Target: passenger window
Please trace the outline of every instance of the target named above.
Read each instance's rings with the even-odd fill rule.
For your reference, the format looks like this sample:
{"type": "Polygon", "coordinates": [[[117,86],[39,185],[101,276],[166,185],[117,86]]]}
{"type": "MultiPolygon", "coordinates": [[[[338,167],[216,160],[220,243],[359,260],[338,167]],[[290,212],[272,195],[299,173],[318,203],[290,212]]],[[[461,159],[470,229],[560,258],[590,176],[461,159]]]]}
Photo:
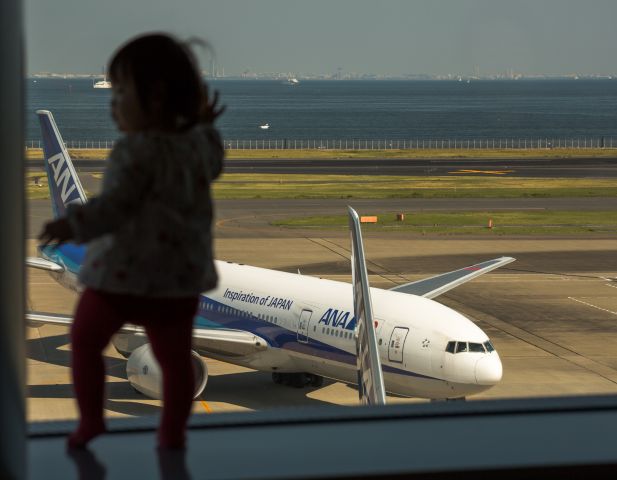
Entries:
{"type": "Polygon", "coordinates": [[[467,342],[457,342],[457,344],[456,353],[467,352],[468,350],[467,342]]]}
{"type": "Polygon", "coordinates": [[[446,352],[453,354],[455,353],[455,346],[456,342],[452,341],[447,343],[446,352]]]}
{"type": "Polygon", "coordinates": [[[470,352],[479,353],[485,353],[485,351],[483,345],[479,343],[469,343],[469,350],[470,352]]]}

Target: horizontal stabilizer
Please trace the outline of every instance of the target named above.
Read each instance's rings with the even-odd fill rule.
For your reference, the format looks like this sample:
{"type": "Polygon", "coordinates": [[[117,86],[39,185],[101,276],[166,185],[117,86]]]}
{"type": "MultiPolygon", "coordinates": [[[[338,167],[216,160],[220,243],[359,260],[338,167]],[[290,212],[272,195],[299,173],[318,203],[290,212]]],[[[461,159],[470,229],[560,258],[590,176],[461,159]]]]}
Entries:
{"type": "Polygon", "coordinates": [[[37,257],[26,257],[26,266],[47,271],[56,272],[61,272],[65,270],[63,266],[51,261],[37,257]]]}
{"type": "Polygon", "coordinates": [[[397,286],[389,290],[393,291],[400,292],[432,299],[452,289],[477,277],[498,268],[515,261],[513,257],[502,257],[491,260],[457,270],[421,280],[397,286]]]}

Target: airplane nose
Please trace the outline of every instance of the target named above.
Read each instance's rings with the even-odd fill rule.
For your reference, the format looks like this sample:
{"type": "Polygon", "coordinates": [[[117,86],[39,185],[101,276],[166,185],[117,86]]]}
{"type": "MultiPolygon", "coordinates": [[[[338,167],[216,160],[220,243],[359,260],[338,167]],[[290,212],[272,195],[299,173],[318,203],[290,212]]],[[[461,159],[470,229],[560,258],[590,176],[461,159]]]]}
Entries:
{"type": "Polygon", "coordinates": [[[480,359],[476,364],[475,369],[476,382],[480,385],[496,385],[501,380],[503,372],[502,365],[499,357],[496,352],[494,352],[480,359]]]}

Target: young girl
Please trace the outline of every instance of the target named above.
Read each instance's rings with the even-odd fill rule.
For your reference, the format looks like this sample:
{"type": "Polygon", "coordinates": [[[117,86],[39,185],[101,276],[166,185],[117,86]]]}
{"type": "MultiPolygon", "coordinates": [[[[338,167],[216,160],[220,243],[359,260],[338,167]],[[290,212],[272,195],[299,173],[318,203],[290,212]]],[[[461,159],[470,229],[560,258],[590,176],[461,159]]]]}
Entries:
{"type": "Polygon", "coordinates": [[[84,205],[70,205],[66,216],[46,225],[39,238],[45,243],[71,241],[88,244],[87,255],[78,278],[85,287],[77,306],[71,332],[73,382],[81,416],[79,426],[67,441],[70,448],[85,447],[88,442],[105,430],[103,415],[104,367],[102,352],[115,332],[127,321],[144,327],[163,374],[163,411],[158,434],[159,447],[184,448],[185,430],[192,403],[194,382],[191,360],[192,324],[200,293],[216,286],[217,277],[213,261],[211,232],[212,208],[209,185],[221,172],[224,151],[213,122],[223,111],[216,108],[217,96],[210,102],[195,61],[187,46],[167,34],[147,34],[131,40],[115,53],[108,68],[113,87],[111,106],[114,121],[124,134],[111,151],[101,194],[84,205]]]}

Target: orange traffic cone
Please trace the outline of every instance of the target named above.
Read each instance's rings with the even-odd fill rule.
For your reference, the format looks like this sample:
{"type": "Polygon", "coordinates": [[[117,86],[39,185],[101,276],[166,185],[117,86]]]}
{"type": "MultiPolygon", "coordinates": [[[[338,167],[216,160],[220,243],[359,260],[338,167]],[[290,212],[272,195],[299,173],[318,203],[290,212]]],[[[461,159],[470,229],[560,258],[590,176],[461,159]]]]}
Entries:
{"type": "Polygon", "coordinates": [[[488,228],[491,229],[492,229],[494,225],[493,222],[492,218],[490,218],[488,222],[488,228]]]}

